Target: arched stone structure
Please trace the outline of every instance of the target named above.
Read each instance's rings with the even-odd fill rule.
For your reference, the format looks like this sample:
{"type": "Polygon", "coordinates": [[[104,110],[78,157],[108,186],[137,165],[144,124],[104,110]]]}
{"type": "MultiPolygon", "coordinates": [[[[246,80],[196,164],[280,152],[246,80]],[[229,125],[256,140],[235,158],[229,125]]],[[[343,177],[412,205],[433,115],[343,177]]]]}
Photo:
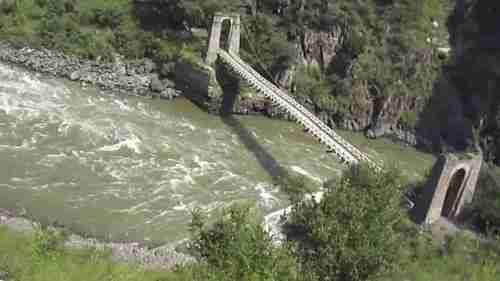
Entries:
{"type": "Polygon", "coordinates": [[[427,224],[431,224],[442,217],[453,219],[459,214],[465,204],[472,201],[476,186],[482,162],[482,156],[473,154],[444,154],[439,157],[432,170],[431,175],[424,189],[421,197],[418,201],[415,210],[417,218],[420,222],[427,224]]]}
{"type": "Polygon", "coordinates": [[[229,43],[229,47],[227,51],[232,54],[238,56],[240,47],[240,23],[240,14],[233,14],[227,15],[220,13],[215,13],[212,28],[210,34],[208,48],[205,60],[205,63],[211,65],[216,61],[217,57],[217,53],[220,47],[220,41],[223,21],[227,20],[230,22],[229,43]]]}

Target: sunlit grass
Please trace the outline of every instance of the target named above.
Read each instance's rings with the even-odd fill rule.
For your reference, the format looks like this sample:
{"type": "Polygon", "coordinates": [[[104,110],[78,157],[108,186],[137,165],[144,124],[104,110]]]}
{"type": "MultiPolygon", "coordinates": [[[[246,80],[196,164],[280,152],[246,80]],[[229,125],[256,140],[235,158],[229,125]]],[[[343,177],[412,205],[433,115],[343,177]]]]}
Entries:
{"type": "Polygon", "coordinates": [[[414,239],[421,242],[410,246],[408,259],[403,265],[400,273],[381,279],[385,281],[397,280],[418,281],[432,281],[436,280],[459,281],[493,281],[500,280],[500,263],[499,246],[498,241],[490,241],[489,244],[482,244],[477,240],[464,237],[456,237],[451,239],[445,247],[427,241],[423,241],[425,237],[418,237],[414,239]]]}
{"type": "Polygon", "coordinates": [[[151,280],[193,280],[190,269],[186,268],[178,271],[153,271],[143,270],[130,265],[116,263],[111,261],[107,253],[94,250],[66,250],[59,247],[54,248],[46,247],[46,239],[49,235],[45,233],[32,236],[27,236],[0,228],[0,271],[8,273],[8,280],[25,281],[70,281],[134,280],[146,281],[151,280]]]}

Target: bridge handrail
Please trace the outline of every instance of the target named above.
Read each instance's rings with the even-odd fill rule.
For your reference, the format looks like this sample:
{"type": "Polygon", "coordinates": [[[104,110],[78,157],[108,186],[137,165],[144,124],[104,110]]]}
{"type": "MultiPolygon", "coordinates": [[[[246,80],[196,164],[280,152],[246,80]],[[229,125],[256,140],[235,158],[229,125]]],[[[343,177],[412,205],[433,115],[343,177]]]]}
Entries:
{"type": "MultiPolygon", "coordinates": [[[[306,114],[305,112],[309,113],[307,110],[295,102],[290,100],[291,97],[285,95],[280,91],[275,91],[280,94],[275,94],[273,91],[269,90],[270,86],[262,85],[263,89],[269,91],[269,93],[264,93],[271,96],[274,95],[280,100],[284,100],[284,104],[281,105],[286,108],[291,106],[294,107],[294,111],[296,111],[298,120],[303,122],[306,120],[300,120],[300,117],[306,117],[310,126],[305,126],[310,128],[315,128],[322,131],[323,137],[317,136],[322,140],[329,143],[329,144],[338,155],[340,152],[340,156],[345,156],[342,158],[349,158],[345,159],[352,163],[357,163],[359,155],[356,157],[344,147],[340,144],[327,132],[325,132],[325,128],[322,126],[317,125],[322,122],[317,119],[311,118],[311,114],[306,114]]],[[[263,81],[267,81],[257,73],[253,72],[251,76],[245,77],[249,75],[248,66],[246,68],[242,66],[240,61],[240,65],[235,65],[232,67],[239,68],[244,68],[238,73],[251,82],[252,78],[256,80],[260,84],[263,84],[263,81]]],[[[225,59],[231,64],[235,64],[236,60],[233,57],[226,53],[223,53],[225,59]]],[[[311,133],[315,134],[314,129],[311,133]]]]}
{"type": "Polygon", "coordinates": [[[340,158],[351,163],[355,164],[359,161],[349,151],[339,144],[328,134],[309,117],[300,110],[292,103],[286,100],[283,95],[279,95],[275,93],[266,86],[261,79],[257,79],[255,74],[250,72],[239,64],[235,59],[226,52],[219,52],[221,58],[231,66],[240,75],[250,82],[256,84],[255,86],[266,95],[286,109],[301,123],[311,130],[312,133],[322,141],[327,143],[340,158]],[[312,128],[316,128],[317,132],[312,128]],[[308,119],[304,119],[305,116],[308,119]]]}
{"type": "MultiPolygon", "coordinates": [[[[245,77],[247,80],[251,78],[255,79],[265,89],[269,90],[270,94],[275,94],[279,99],[283,99],[289,105],[293,106],[302,116],[306,116],[314,126],[320,129],[334,140],[338,144],[333,146],[341,145],[350,155],[352,158],[361,160],[366,162],[371,166],[377,168],[380,166],[358,149],[346,141],[335,132],[331,128],[327,126],[313,114],[300,104],[284,91],[263,77],[250,66],[238,57],[231,54],[223,50],[218,50],[221,57],[231,63],[236,64],[232,67],[241,68],[245,72],[253,77],[245,77]]],[[[286,107],[286,104],[281,106],[286,107]]],[[[356,161],[348,161],[351,162],[358,162],[356,161]]]]}
{"type": "Polygon", "coordinates": [[[262,82],[275,91],[281,94],[284,98],[297,107],[306,115],[313,119],[318,125],[332,134],[332,136],[340,141],[345,142],[346,146],[351,146],[355,150],[359,150],[354,147],[344,140],[330,128],[323,123],[316,116],[306,109],[299,103],[288,94],[284,91],[263,77],[251,67],[243,61],[237,56],[233,56],[229,53],[230,56],[244,66],[246,70],[250,71],[262,82]]]}

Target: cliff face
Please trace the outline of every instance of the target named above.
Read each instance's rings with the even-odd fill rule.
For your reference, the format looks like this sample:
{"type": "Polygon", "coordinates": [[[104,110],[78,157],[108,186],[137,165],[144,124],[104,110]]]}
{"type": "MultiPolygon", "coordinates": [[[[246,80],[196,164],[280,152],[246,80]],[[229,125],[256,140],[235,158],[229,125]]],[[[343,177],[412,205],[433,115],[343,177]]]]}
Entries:
{"type": "Polygon", "coordinates": [[[343,38],[342,29],[339,27],[333,26],[331,31],[328,32],[324,31],[315,31],[308,29],[298,38],[300,46],[299,53],[299,63],[318,66],[322,71],[326,71],[327,69],[332,63],[336,56],[338,50],[342,43],[343,38]]]}
{"type": "MultiPolygon", "coordinates": [[[[404,125],[409,112],[416,116],[423,107],[425,100],[425,93],[420,97],[405,95],[378,97],[373,96],[366,81],[353,79],[350,86],[353,90],[348,103],[343,106],[344,113],[340,115],[337,110],[322,107],[316,103],[307,100],[302,102],[319,116],[330,126],[355,131],[364,131],[368,137],[375,138],[386,135],[393,135],[403,141],[413,145],[417,145],[417,138],[415,134],[415,128],[404,125]]],[[[274,76],[274,82],[294,94],[299,96],[304,93],[297,92],[296,85],[297,76],[302,74],[296,70],[302,67],[319,69],[324,76],[340,69],[349,77],[354,60],[343,53],[346,36],[345,32],[338,26],[331,26],[328,31],[305,29],[302,34],[295,37],[296,55],[295,63],[276,72],[274,76]]],[[[430,63],[430,56],[421,56],[417,58],[422,63],[430,63]]],[[[332,95],[337,94],[333,91],[332,95]]]]}

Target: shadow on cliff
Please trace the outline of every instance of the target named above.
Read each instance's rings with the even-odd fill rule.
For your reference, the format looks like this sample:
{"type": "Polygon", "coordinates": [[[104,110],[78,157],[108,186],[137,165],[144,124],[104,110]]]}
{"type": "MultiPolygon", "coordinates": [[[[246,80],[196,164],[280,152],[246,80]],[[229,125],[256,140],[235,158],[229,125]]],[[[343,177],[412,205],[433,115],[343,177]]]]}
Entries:
{"type": "Polygon", "coordinates": [[[441,75],[435,82],[432,96],[428,100],[420,114],[417,126],[418,135],[426,140],[420,143],[420,148],[436,153],[473,150],[477,150],[479,138],[477,129],[481,129],[481,116],[488,111],[494,101],[490,97],[490,86],[495,79],[494,75],[483,66],[484,52],[491,44],[491,40],[483,40],[484,34],[479,34],[474,38],[464,39],[463,28],[466,24],[465,7],[463,1],[457,1],[457,5],[448,19],[448,29],[450,36],[449,44],[452,49],[446,63],[442,68],[441,75]]]}
{"type": "Polygon", "coordinates": [[[223,92],[223,97],[221,109],[221,120],[236,134],[247,150],[253,154],[262,168],[271,176],[275,184],[281,184],[287,176],[287,172],[267,150],[261,145],[252,132],[247,129],[241,122],[232,115],[233,108],[238,97],[240,89],[239,83],[239,79],[233,75],[223,66],[219,66],[218,75],[223,81],[219,81],[223,92]]]}

